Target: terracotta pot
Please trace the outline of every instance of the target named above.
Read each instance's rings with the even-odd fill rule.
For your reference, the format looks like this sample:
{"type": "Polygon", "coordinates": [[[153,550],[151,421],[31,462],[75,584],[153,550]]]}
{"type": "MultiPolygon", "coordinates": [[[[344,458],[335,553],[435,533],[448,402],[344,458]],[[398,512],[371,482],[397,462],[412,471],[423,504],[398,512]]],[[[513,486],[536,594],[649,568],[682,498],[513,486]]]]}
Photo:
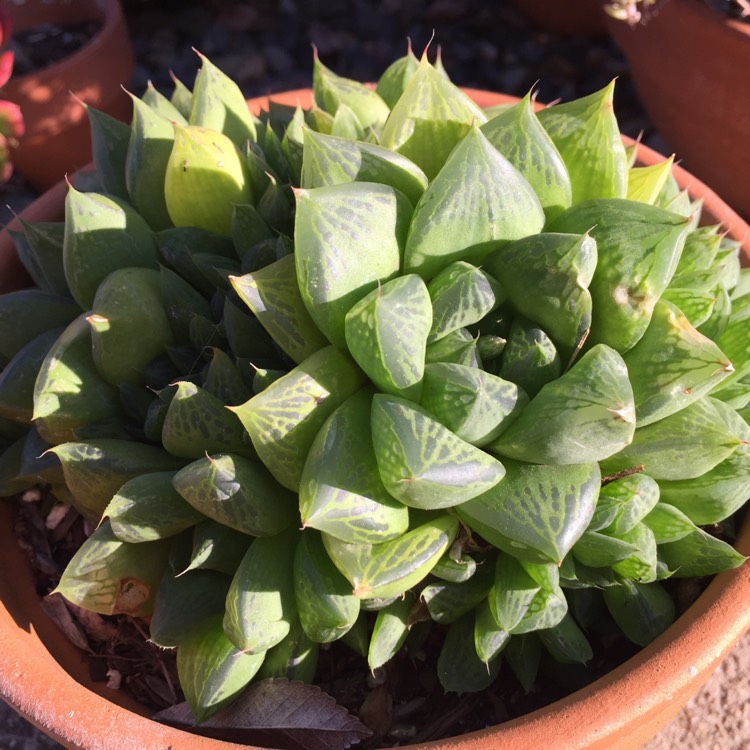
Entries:
{"type": "Polygon", "coordinates": [[[25,0],[7,3],[14,32],[31,28],[46,23],[61,24],[95,20],[102,24],[98,32],[79,50],[57,63],[31,74],[11,78],[2,91],[2,97],[21,105],[27,131],[12,155],[14,165],[36,189],[45,190],[55,184],[66,174],[88,163],[91,151],[88,119],[84,108],[73,96],[119,119],[129,120],[131,109],[129,97],[123,94],[121,86],[129,84],[134,66],[133,53],[119,0],[25,0]]]}
{"type": "MultiPolygon", "coordinates": [[[[581,690],[549,706],[509,722],[455,738],[419,746],[456,750],[526,750],[537,748],[608,750],[636,750],[678,713],[750,627],[750,565],[718,575],[690,609],[657,640],[609,674],[581,690]]],[[[211,740],[155,723],[146,717],[146,709],[90,680],[80,652],[58,631],[41,609],[28,566],[13,537],[11,507],[0,503],[0,570],[13,571],[13,576],[0,576],[0,695],[37,726],[67,747],[91,750],[247,750],[247,746],[211,740]]],[[[722,224],[730,237],[744,243],[744,262],[750,261],[750,227],[702,183],[680,168],[675,169],[677,181],[695,197],[703,199],[705,222],[722,224]]],[[[28,210],[39,219],[42,207],[50,220],[61,215],[64,187],[58,186],[28,210]]],[[[310,106],[310,90],[297,90],[272,97],[284,104],[310,106]]],[[[512,97],[467,89],[481,107],[515,101],[512,97]]],[[[750,515],[741,530],[736,546],[743,554],[750,554],[750,515]]],[[[6,230],[0,231],[0,265],[8,269],[6,258],[13,250],[6,230]]],[[[652,164],[664,158],[641,145],[637,153],[640,164],[652,164]]],[[[268,104],[268,97],[248,102],[255,113],[268,104]]]]}
{"type": "Polygon", "coordinates": [[[513,0],[513,4],[519,13],[541,30],[563,35],[577,35],[592,36],[603,35],[606,31],[603,15],[601,0],[513,0]]]}
{"type": "Polygon", "coordinates": [[[665,141],[689,170],[707,182],[727,202],[746,218],[750,217],[750,193],[748,179],[750,172],[750,57],[750,24],[731,19],[695,0],[666,0],[649,15],[647,22],[633,28],[609,18],[606,22],[612,37],[625,54],[640,97],[653,123],[665,141]]]}

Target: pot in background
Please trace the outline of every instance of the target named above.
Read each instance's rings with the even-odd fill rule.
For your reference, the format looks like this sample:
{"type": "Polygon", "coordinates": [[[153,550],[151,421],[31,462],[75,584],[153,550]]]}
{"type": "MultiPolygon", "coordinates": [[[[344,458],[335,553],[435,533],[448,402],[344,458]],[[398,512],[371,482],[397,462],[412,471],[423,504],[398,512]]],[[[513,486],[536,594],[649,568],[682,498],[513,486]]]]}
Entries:
{"type": "Polygon", "coordinates": [[[655,6],[645,22],[631,28],[628,24],[607,17],[606,23],[612,38],[624,52],[641,100],[654,126],[687,169],[709,184],[728,203],[746,218],[750,217],[750,90],[750,24],[732,19],[696,0],[668,0],[655,6]]]}
{"type": "Polygon", "coordinates": [[[39,191],[45,190],[90,161],[91,148],[88,118],[84,108],[74,97],[119,119],[128,120],[131,110],[130,99],[122,95],[121,86],[128,85],[134,68],[133,52],[119,0],[16,0],[7,3],[14,33],[45,24],[64,24],[95,20],[102,24],[96,34],[74,53],[56,63],[27,75],[12,77],[3,90],[4,98],[21,106],[27,131],[11,154],[15,167],[39,191]]]}

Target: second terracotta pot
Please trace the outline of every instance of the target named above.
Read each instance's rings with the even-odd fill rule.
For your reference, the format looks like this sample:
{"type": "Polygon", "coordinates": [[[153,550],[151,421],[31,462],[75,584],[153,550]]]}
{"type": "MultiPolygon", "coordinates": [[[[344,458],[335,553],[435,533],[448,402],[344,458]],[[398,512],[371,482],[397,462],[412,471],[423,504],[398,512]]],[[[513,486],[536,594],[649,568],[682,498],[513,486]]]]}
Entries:
{"type": "Polygon", "coordinates": [[[47,23],[59,25],[95,20],[102,24],[96,34],[80,49],[57,63],[27,75],[12,77],[1,93],[4,98],[21,105],[27,131],[12,155],[15,167],[37,189],[42,191],[52,186],[64,176],[89,162],[91,151],[89,125],[85,110],[75,97],[119,119],[129,120],[131,108],[129,97],[123,95],[121,87],[129,85],[134,66],[133,53],[119,0],[27,0],[21,3],[7,3],[14,34],[47,23]]]}
{"type": "Polygon", "coordinates": [[[664,0],[650,13],[646,22],[631,28],[626,23],[607,18],[609,32],[625,54],[640,97],[655,127],[686,168],[706,182],[726,201],[746,218],[750,217],[750,77],[750,24],[731,19],[695,0],[664,0]]]}

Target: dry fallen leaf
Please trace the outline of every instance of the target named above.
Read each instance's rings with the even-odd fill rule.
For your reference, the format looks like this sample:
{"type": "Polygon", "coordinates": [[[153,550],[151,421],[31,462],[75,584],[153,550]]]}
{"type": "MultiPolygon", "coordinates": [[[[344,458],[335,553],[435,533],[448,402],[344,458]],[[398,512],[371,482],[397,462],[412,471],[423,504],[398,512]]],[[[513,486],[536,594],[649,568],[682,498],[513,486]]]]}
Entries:
{"type": "Polygon", "coordinates": [[[158,713],[154,719],[215,738],[243,744],[255,744],[287,750],[343,750],[371,736],[371,731],[318,687],[284,679],[268,679],[254,684],[232,705],[199,726],[193,726],[194,719],[185,702],[158,713]]]}

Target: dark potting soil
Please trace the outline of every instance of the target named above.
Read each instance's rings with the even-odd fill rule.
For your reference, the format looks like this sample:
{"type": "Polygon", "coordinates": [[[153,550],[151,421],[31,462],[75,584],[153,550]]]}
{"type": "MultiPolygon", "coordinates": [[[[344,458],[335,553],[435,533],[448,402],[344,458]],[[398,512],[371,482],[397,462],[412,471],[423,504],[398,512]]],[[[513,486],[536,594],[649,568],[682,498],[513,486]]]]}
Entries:
{"type": "Polygon", "coordinates": [[[11,47],[15,53],[14,76],[20,76],[30,74],[56,63],[73,54],[94,37],[101,27],[101,22],[93,20],[61,25],[45,24],[14,32],[11,41],[11,47]]]}

